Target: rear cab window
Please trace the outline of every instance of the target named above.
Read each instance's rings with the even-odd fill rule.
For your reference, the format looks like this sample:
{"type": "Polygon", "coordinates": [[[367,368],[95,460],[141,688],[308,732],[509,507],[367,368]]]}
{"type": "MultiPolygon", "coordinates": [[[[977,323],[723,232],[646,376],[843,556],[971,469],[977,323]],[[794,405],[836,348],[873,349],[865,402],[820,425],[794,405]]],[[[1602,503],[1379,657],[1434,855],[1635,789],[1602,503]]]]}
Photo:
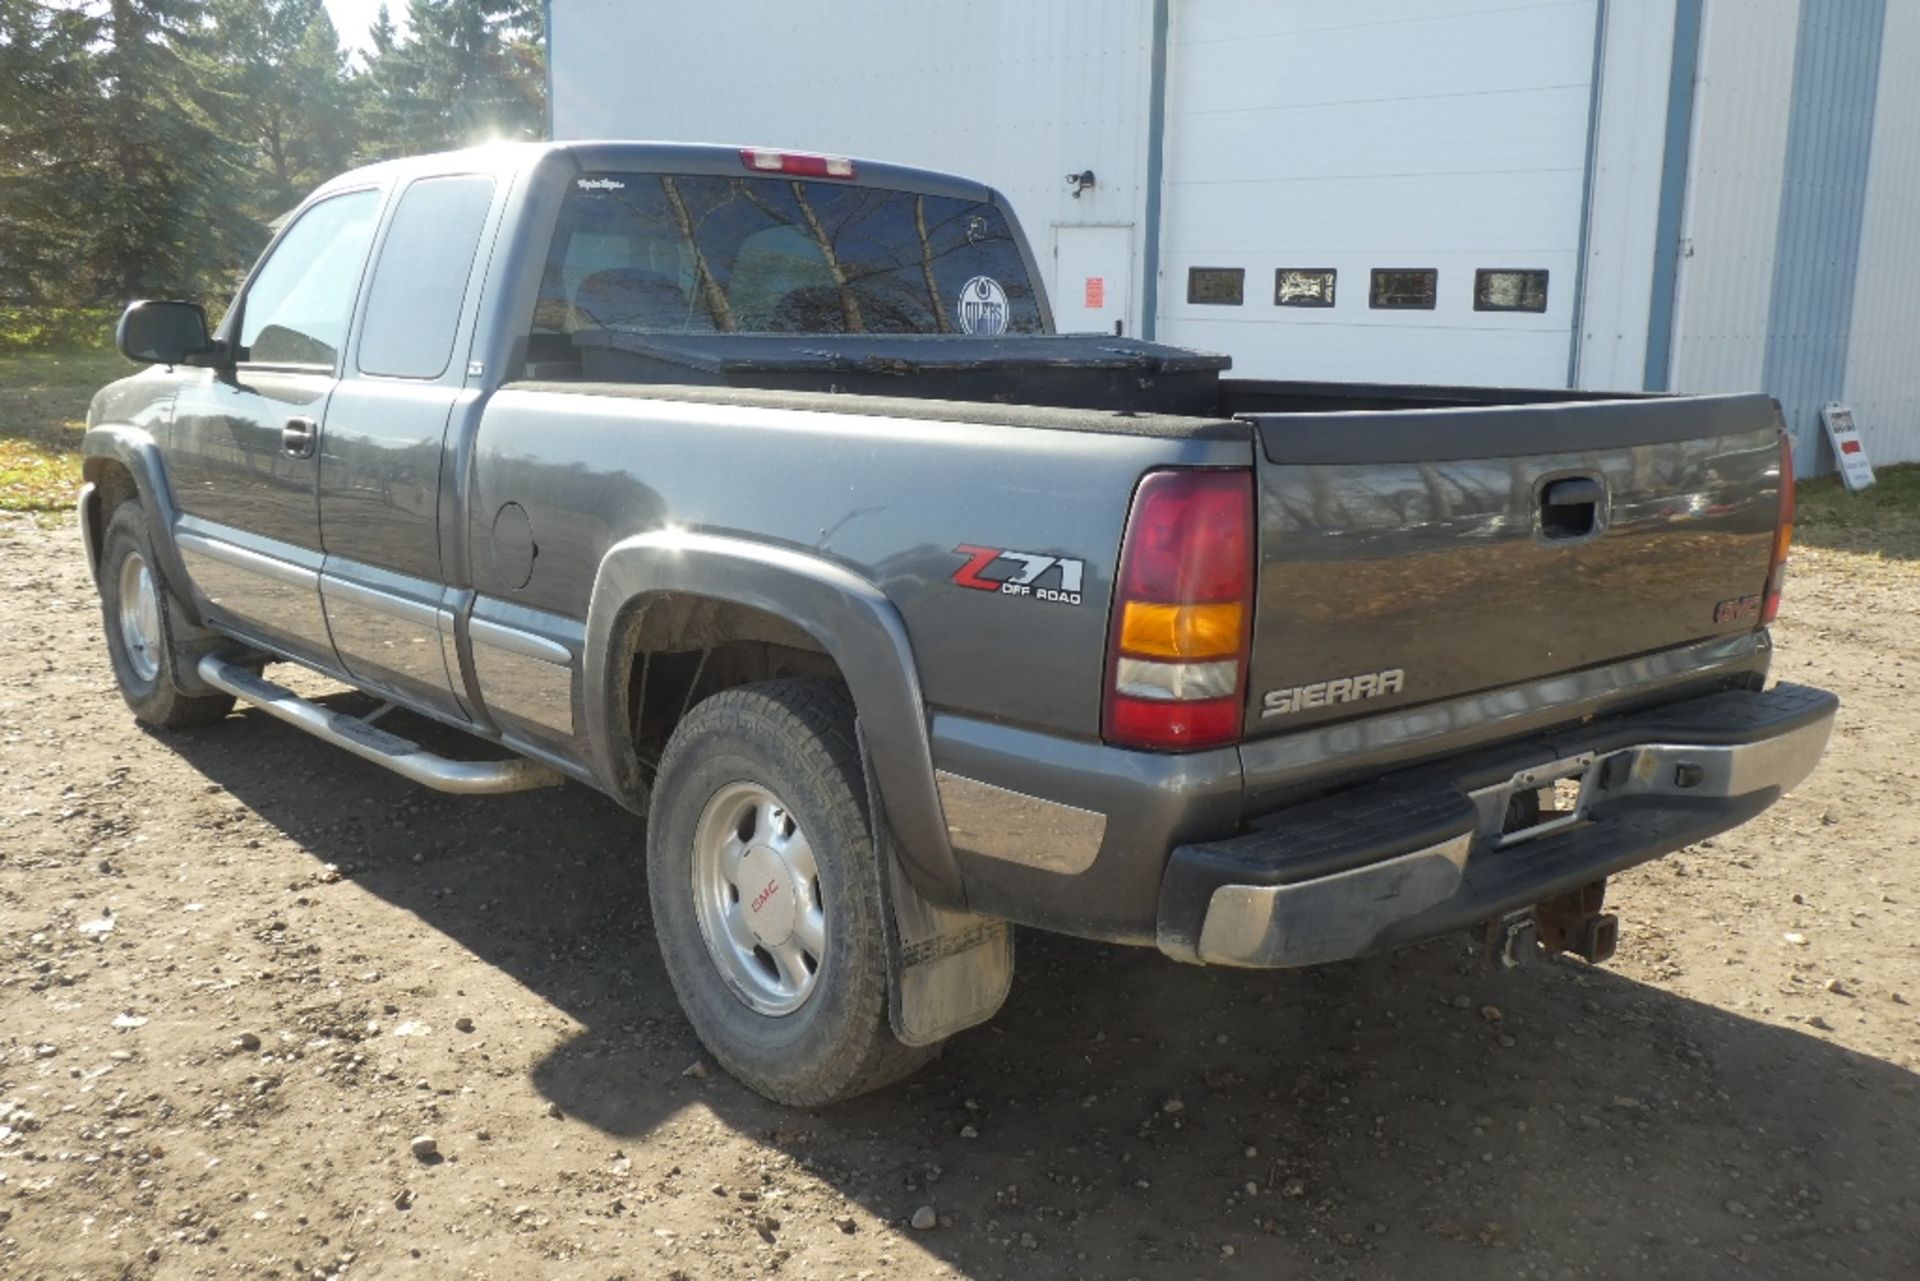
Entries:
{"type": "Polygon", "coordinates": [[[448,369],[470,278],[496,185],[491,175],[430,176],[412,182],[400,197],[379,255],[369,290],[356,363],[361,373],[415,379],[437,379],[448,369]]]}
{"type": "Polygon", "coordinates": [[[655,334],[829,334],[1011,335],[1044,333],[1041,307],[1012,227],[999,207],[975,200],[825,180],[598,172],[573,179],[562,202],[529,329],[529,372],[547,378],[578,373],[574,335],[607,328],[655,334]]]}

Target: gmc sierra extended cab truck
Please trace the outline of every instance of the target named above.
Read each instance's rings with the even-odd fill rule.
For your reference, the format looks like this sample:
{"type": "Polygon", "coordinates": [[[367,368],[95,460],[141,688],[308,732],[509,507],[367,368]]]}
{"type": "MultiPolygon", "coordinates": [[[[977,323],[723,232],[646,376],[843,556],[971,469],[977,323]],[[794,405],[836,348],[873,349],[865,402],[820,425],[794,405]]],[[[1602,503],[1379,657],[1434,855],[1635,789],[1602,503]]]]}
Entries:
{"type": "Polygon", "coordinates": [[[894,1080],[999,1007],[1011,980],[1013,923],[1159,950],[1183,962],[1254,967],[1318,965],[1457,931],[1479,931],[1498,962],[1545,950],[1604,960],[1615,938],[1602,898],[1608,876],[1751,819],[1814,769],[1836,713],[1830,694],[1765,682],[1794,494],[1777,405],[1764,396],[1664,397],[1233,380],[1224,359],[1120,337],[1055,335],[1033,255],[1000,195],[952,176],[830,157],[710,146],[584,143],[507,146],[373,165],[328,182],[285,223],[212,333],[194,304],[139,302],[121,320],[122,351],[150,367],[102,390],[91,404],[80,512],[116,680],[137,719],[162,729],[218,721],[240,700],[431,788],[500,794],[576,780],[643,814],[652,929],[686,1016],[720,1063],[772,1099],[821,1104],[894,1080]],[[273,663],[298,663],[372,696],[372,714],[299,697],[266,674],[273,663]]]}

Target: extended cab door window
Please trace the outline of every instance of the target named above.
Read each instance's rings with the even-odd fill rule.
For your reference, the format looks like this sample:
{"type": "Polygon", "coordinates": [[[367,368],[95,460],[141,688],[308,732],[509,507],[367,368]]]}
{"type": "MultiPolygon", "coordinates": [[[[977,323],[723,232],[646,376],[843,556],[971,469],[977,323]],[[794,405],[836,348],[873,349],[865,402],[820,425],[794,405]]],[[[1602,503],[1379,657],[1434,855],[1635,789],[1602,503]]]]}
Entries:
{"type": "Polygon", "coordinates": [[[494,179],[486,174],[426,178],[408,185],[400,200],[384,240],[369,292],[357,356],[359,372],[383,376],[432,379],[442,376],[450,362],[468,283],[495,189],[494,179]]]}
{"type": "Polygon", "coordinates": [[[333,369],[344,341],[360,276],[371,242],[379,206],[379,192],[367,189],[330,198],[309,207],[282,237],[255,276],[243,300],[238,357],[243,363],[333,369]]]}

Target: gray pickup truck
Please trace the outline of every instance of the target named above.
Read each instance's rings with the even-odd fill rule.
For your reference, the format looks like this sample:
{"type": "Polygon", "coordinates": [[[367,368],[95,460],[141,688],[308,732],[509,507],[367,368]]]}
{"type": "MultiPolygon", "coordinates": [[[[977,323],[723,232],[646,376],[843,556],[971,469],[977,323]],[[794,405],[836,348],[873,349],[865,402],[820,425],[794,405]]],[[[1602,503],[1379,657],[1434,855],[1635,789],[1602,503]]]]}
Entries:
{"type": "Polygon", "coordinates": [[[139,302],[120,321],[121,350],[150,367],[100,391],[90,409],[80,513],[116,681],[139,720],[166,729],[221,720],[239,699],[431,788],[497,794],[578,780],[644,816],[652,927],[691,1025],[730,1072],[775,1100],[820,1104],[894,1080],[999,1007],[1012,978],[1014,923],[1235,967],[1304,967],[1469,929],[1506,965],[1542,950],[1605,960],[1618,928],[1602,902],[1607,876],[1749,820],[1814,769],[1836,714],[1831,694],[1765,680],[1791,526],[1793,478],[1776,405],[1764,396],[1676,397],[1233,380],[1223,359],[1121,337],[1055,335],[1032,253],[999,194],[955,177],[834,157],[704,146],[586,143],[497,147],[380,164],[329,181],[285,223],[212,334],[197,305],[139,302]],[[380,701],[365,717],[297,696],[264,673],[281,661],[322,672],[380,701]]]}

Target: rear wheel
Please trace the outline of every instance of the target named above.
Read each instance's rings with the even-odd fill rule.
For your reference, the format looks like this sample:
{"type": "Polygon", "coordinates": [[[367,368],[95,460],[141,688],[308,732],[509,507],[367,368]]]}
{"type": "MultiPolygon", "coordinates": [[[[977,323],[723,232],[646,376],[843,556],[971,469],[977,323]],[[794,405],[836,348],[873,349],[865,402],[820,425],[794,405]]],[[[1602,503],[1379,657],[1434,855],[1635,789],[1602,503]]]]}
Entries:
{"type": "Polygon", "coordinates": [[[218,636],[190,623],[158,568],[144,511],[137,502],[126,502],[113,513],[104,538],[98,578],[106,642],[117,685],[138,720],[160,728],[182,728],[221,720],[231,711],[235,700],[227,694],[189,694],[186,689],[199,684],[192,674],[199,658],[219,644],[218,636]]]}
{"type": "Polygon", "coordinates": [[[696,1033],[720,1063],[750,1088],[780,1102],[813,1106],[857,1095],[907,1075],[938,1051],[901,1045],[889,1027],[886,934],[850,701],[835,681],[781,680],[732,689],[701,702],[678,726],[661,761],[648,823],[648,876],[653,919],[669,977],[696,1033]]]}

